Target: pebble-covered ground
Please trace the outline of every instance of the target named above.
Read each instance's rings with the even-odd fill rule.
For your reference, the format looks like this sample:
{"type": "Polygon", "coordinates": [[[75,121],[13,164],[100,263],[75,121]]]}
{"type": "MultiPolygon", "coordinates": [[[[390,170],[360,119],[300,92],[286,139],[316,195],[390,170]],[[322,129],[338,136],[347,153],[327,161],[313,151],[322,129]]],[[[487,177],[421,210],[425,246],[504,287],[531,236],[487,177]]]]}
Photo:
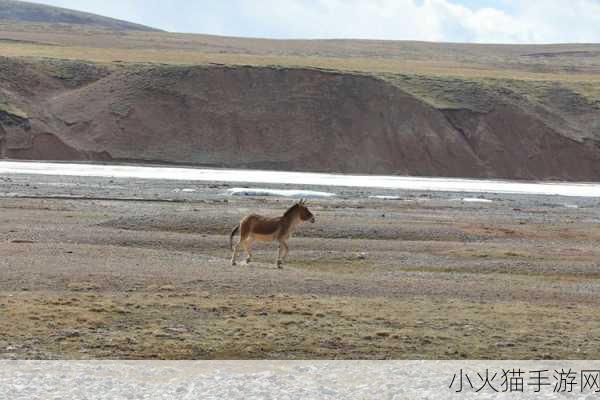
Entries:
{"type": "Polygon", "coordinates": [[[588,376],[592,377],[598,362],[546,361],[257,361],[0,361],[0,400],[93,399],[225,399],[344,400],[380,399],[385,400],[422,399],[515,399],[563,399],[596,398],[597,394],[588,376]]]}
{"type": "Polygon", "coordinates": [[[242,216],[252,212],[279,216],[292,202],[291,198],[232,196],[226,193],[234,185],[154,180],[5,175],[0,178],[0,355],[1,359],[29,358],[54,359],[474,359],[598,359],[600,355],[600,246],[600,199],[593,198],[457,193],[437,193],[319,187],[304,188],[336,193],[335,197],[308,201],[317,223],[301,226],[290,242],[290,258],[282,271],[275,268],[275,244],[258,244],[251,265],[230,266],[229,233],[242,216]]]}

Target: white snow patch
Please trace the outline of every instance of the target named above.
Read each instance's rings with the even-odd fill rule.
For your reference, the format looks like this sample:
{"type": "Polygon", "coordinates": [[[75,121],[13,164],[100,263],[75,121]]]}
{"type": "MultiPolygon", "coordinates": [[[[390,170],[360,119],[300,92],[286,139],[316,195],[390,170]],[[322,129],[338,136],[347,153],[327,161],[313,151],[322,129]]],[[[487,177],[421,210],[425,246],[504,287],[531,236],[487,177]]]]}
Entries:
{"type": "Polygon", "coordinates": [[[380,195],[373,195],[368,197],[373,199],[390,200],[401,200],[402,198],[398,196],[380,195]]]}
{"type": "Polygon", "coordinates": [[[280,190],[276,189],[254,188],[232,188],[227,190],[228,195],[249,196],[275,196],[286,197],[309,198],[326,198],[335,196],[335,193],[305,190],[280,190]]]}
{"type": "Polygon", "coordinates": [[[462,198],[461,201],[466,202],[476,202],[489,203],[493,202],[492,200],[483,198],[462,198]]]}
{"type": "Polygon", "coordinates": [[[397,189],[423,191],[530,194],[593,197],[600,197],[600,183],[548,182],[534,182],[448,178],[333,174],[296,172],[249,170],[185,168],[167,167],[87,164],[32,162],[0,161],[0,174],[24,174],[70,176],[85,176],[192,181],[227,182],[310,185],[397,189]]]}
{"type": "MultiPolygon", "coordinates": [[[[36,182],[35,185],[43,186],[47,186],[66,187],[74,187],[78,185],[75,183],[55,182],[36,182]]],[[[92,186],[90,185],[80,185],[83,186],[92,186]]]]}
{"type": "Polygon", "coordinates": [[[195,192],[198,190],[190,188],[178,189],[179,188],[175,189],[174,188],[173,192],[195,192]]]}
{"type": "Polygon", "coordinates": [[[565,209],[566,208],[570,208],[574,209],[579,208],[579,206],[575,204],[564,204],[565,209]]]}

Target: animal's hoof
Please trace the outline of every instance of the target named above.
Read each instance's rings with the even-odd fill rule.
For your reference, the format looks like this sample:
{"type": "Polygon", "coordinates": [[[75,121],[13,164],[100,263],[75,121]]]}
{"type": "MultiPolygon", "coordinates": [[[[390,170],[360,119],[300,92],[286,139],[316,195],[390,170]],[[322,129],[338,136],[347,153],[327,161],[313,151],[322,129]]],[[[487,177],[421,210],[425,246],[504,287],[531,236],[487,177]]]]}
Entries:
{"type": "Polygon", "coordinates": [[[283,262],[277,262],[277,267],[278,269],[282,269],[283,268],[282,263],[283,262]]]}
{"type": "Polygon", "coordinates": [[[232,261],[231,264],[232,266],[236,266],[236,262],[234,261],[232,261]]]}
{"type": "Polygon", "coordinates": [[[251,260],[252,259],[247,258],[249,259],[246,259],[246,263],[249,264],[250,264],[251,260]]]}

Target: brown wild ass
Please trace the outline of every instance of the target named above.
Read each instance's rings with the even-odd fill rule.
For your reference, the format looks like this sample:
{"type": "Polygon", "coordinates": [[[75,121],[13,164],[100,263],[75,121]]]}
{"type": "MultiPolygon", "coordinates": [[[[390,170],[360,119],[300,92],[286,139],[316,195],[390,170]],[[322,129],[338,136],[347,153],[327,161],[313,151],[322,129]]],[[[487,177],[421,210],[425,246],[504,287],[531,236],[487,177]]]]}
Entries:
{"type": "Polygon", "coordinates": [[[231,261],[232,265],[236,265],[237,255],[242,245],[247,253],[247,264],[252,260],[251,245],[254,240],[263,241],[272,241],[276,240],[280,243],[277,258],[277,267],[282,269],[282,264],[288,253],[288,247],[287,242],[294,228],[301,222],[309,221],[314,224],[315,218],[305,205],[305,200],[303,199],[289,208],[281,217],[267,217],[255,214],[251,214],[243,218],[238,226],[233,229],[230,235],[230,247],[233,252],[231,261]],[[233,242],[233,237],[239,229],[240,231],[240,239],[234,249],[233,242]]]}

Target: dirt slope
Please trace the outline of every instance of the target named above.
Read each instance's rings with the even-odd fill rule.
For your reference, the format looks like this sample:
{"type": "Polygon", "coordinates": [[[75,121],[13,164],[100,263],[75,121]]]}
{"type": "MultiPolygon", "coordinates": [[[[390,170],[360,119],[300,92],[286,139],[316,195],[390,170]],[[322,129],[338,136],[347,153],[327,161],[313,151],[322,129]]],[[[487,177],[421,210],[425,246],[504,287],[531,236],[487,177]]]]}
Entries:
{"type": "Polygon", "coordinates": [[[4,107],[0,111],[0,154],[6,158],[125,160],[166,162],[216,166],[363,173],[518,178],[592,180],[600,178],[600,149],[594,140],[577,140],[551,128],[541,116],[507,104],[494,104],[487,112],[464,109],[438,109],[385,80],[369,76],[296,68],[208,66],[152,66],[104,67],[88,63],[48,61],[39,63],[3,59],[0,63],[3,78],[0,84],[4,107]]]}

